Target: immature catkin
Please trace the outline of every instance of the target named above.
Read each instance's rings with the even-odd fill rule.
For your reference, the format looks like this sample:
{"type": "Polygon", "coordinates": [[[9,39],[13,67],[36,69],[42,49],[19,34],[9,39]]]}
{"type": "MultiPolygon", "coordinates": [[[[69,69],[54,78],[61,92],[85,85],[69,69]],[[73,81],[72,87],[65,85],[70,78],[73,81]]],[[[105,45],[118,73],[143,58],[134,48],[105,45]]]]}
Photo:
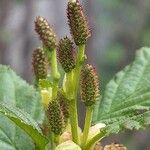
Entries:
{"type": "Polygon", "coordinates": [[[43,43],[44,46],[50,50],[52,50],[56,48],[56,35],[52,28],[49,26],[48,21],[44,18],[40,16],[38,16],[35,21],[35,31],[38,33],[40,38],[43,43]]]}
{"type": "Polygon", "coordinates": [[[66,73],[70,72],[73,68],[74,70],[75,64],[74,56],[73,51],[73,44],[69,38],[67,37],[64,38],[59,41],[58,53],[58,57],[61,64],[63,68],[66,73]]]}
{"type": "Polygon", "coordinates": [[[63,114],[60,107],[59,102],[58,103],[57,99],[50,101],[48,107],[47,111],[47,115],[49,122],[51,130],[51,131],[57,135],[61,135],[63,131],[65,123],[64,125],[64,119],[63,114]]]}
{"type": "Polygon", "coordinates": [[[97,75],[94,67],[88,64],[85,66],[84,66],[81,72],[81,77],[80,82],[81,86],[80,88],[81,98],[83,102],[84,102],[86,106],[92,106],[94,103],[95,105],[96,99],[99,95],[100,91],[99,93],[99,82],[98,77],[97,75]]]}
{"type": "Polygon", "coordinates": [[[68,100],[62,93],[58,92],[57,99],[60,105],[61,110],[63,114],[65,123],[69,122],[68,121],[69,115],[69,107],[68,100]]]}
{"type": "Polygon", "coordinates": [[[112,143],[111,145],[106,145],[104,148],[104,150],[127,150],[127,148],[122,144],[116,144],[112,143]]]}
{"type": "Polygon", "coordinates": [[[68,2],[67,12],[68,22],[70,27],[70,31],[73,37],[76,44],[76,45],[80,45],[85,44],[87,40],[91,35],[91,31],[90,31],[88,23],[85,16],[83,12],[83,8],[81,6],[78,1],[76,2],[68,2]]]}
{"type": "Polygon", "coordinates": [[[47,68],[48,70],[47,60],[45,56],[44,51],[40,48],[38,48],[34,50],[32,57],[32,65],[33,69],[36,79],[45,79],[47,76],[47,68]]]}

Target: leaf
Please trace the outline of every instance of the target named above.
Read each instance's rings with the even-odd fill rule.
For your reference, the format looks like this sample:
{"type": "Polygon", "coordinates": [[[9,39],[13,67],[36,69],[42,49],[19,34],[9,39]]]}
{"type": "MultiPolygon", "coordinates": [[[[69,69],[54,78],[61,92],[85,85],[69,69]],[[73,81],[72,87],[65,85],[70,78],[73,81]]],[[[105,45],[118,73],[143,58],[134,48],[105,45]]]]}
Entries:
{"type": "Polygon", "coordinates": [[[28,135],[32,136],[31,137],[36,143],[40,148],[45,148],[45,146],[48,142],[48,140],[43,136],[41,131],[39,127],[38,128],[38,124],[30,117],[30,115],[17,108],[10,106],[7,104],[1,104],[0,102],[0,113],[4,114],[6,116],[11,120],[17,125],[29,134],[28,135]]]}
{"type": "Polygon", "coordinates": [[[113,133],[117,133],[122,130],[127,129],[136,129],[145,128],[150,122],[150,48],[143,48],[138,51],[137,52],[135,60],[132,64],[128,66],[123,70],[116,74],[114,78],[107,84],[102,100],[95,107],[95,111],[93,121],[94,124],[99,122],[104,123],[107,125],[107,130],[108,134],[113,133]]]}
{"type": "Polygon", "coordinates": [[[53,83],[52,83],[47,79],[40,79],[39,81],[39,85],[41,89],[43,89],[48,88],[46,89],[54,87],[53,83]]]}
{"type": "Polygon", "coordinates": [[[57,146],[55,150],[81,150],[81,148],[76,144],[72,141],[67,141],[57,146]]]}
{"type": "MultiPolygon", "coordinates": [[[[12,107],[16,107],[26,112],[38,123],[42,123],[44,117],[44,113],[42,105],[40,100],[41,98],[39,93],[31,86],[24,81],[13,72],[9,67],[0,65],[0,103],[3,103],[11,105],[12,107]]],[[[35,146],[31,138],[21,129],[17,126],[9,119],[3,115],[0,115],[0,149],[9,150],[34,150],[35,146]]]]}

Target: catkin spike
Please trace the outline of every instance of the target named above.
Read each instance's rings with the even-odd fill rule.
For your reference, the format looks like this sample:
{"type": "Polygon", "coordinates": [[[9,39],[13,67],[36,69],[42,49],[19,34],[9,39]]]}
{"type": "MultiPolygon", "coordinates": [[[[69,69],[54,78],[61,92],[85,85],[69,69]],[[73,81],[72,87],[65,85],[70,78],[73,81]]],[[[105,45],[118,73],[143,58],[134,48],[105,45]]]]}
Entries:
{"type": "Polygon", "coordinates": [[[44,18],[40,16],[38,16],[35,21],[35,30],[39,35],[40,38],[43,43],[44,46],[50,50],[54,50],[56,47],[56,35],[52,28],[50,26],[47,20],[44,18]]]}
{"type": "Polygon", "coordinates": [[[91,35],[91,31],[90,31],[88,23],[85,16],[83,12],[83,8],[82,7],[79,3],[79,1],[77,1],[72,2],[68,2],[67,13],[68,21],[70,29],[70,31],[73,37],[76,44],[76,45],[80,45],[85,44],[87,40],[91,35]]]}
{"type": "Polygon", "coordinates": [[[42,79],[46,79],[47,75],[48,66],[46,57],[45,56],[44,51],[40,48],[38,48],[34,50],[32,57],[32,65],[35,76],[37,80],[42,79]]]}
{"type": "Polygon", "coordinates": [[[81,72],[81,77],[80,82],[81,86],[80,90],[81,96],[82,101],[84,102],[86,106],[91,106],[95,104],[96,100],[96,99],[99,95],[100,94],[99,89],[99,82],[98,77],[97,75],[94,67],[88,64],[85,66],[84,66],[81,72]]]}
{"type": "Polygon", "coordinates": [[[64,37],[66,38],[62,38],[59,42],[58,53],[59,60],[63,68],[66,73],[70,72],[73,68],[74,70],[75,65],[75,62],[73,52],[73,44],[69,38],[68,37],[64,37]]]}
{"type": "Polygon", "coordinates": [[[47,111],[47,115],[49,122],[51,130],[51,131],[57,135],[61,135],[63,131],[65,125],[64,122],[63,114],[60,108],[59,101],[58,103],[57,99],[50,101],[48,107],[47,111]]]}
{"type": "Polygon", "coordinates": [[[58,92],[57,99],[60,105],[61,110],[64,116],[64,120],[66,124],[68,122],[69,114],[69,107],[68,100],[62,93],[58,92]]]}

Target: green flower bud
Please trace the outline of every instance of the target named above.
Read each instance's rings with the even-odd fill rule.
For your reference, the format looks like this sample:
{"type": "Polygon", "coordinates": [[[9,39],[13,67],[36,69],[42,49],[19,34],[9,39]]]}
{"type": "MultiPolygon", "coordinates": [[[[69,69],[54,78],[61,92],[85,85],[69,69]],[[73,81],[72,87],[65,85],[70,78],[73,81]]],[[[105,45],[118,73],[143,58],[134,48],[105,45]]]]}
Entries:
{"type": "Polygon", "coordinates": [[[83,12],[83,8],[81,6],[78,1],[76,2],[68,2],[67,13],[68,20],[70,28],[70,31],[73,37],[76,44],[76,45],[80,45],[85,44],[87,40],[91,35],[90,29],[89,28],[88,23],[85,16],[83,12]]]}
{"type": "Polygon", "coordinates": [[[69,38],[68,37],[64,37],[66,38],[61,39],[59,43],[58,54],[59,60],[63,68],[66,73],[70,72],[73,68],[74,70],[75,64],[73,53],[73,44],[69,38]]]}
{"type": "Polygon", "coordinates": [[[35,24],[35,30],[39,35],[39,36],[45,47],[49,49],[50,50],[52,50],[56,48],[56,35],[52,28],[50,27],[46,19],[40,16],[39,15],[36,19],[35,24]]]}
{"type": "Polygon", "coordinates": [[[61,135],[63,131],[64,127],[64,119],[63,114],[60,107],[59,102],[58,103],[57,99],[50,101],[48,107],[47,111],[47,115],[49,122],[51,130],[51,131],[57,135],[61,135]]]}
{"type": "Polygon", "coordinates": [[[57,96],[57,99],[60,105],[61,110],[63,114],[65,123],[69,122],[68,121],[69,115],[69,107],[68,100],[63,94],[59,92],[57,96]]]}
{"type": "Polygon", "coordinates": [[[95,104],[96,100],[96,99],[99,95],[100,91],[99,93],[99,82],[98,77],[97,75],[94,67],[88,64],[85,66],[84,66],[81,72],[81,77],[80,81],[81,87],[80,86],[81,99],[85,104],[87,106],[91,106],[95,104]]]}
{"type": "Polygon", "coordinates": [[[47,73],[48,65],[47,60],[45,56],[44,51],[40,48],[38,48],[34,50],[32,57],[32,63],[33,69],[36,79],[43,79],[47,78],[47,73]]]}

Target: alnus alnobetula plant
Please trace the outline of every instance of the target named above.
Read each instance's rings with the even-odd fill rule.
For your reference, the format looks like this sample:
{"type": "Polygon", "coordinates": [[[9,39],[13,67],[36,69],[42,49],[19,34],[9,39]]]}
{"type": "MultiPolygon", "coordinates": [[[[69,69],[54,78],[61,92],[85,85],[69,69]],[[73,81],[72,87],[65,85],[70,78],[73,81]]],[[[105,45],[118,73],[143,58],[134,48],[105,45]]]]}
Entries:
{"type": "MultiPolygon", "coordinates": [[[[89,37],[91,36],[91,31],[87,19],[85,15],[82,7],[78,1],[72,1],[70,0],[67,5],[67,13],[68,23],[70,30],[72,40],[66,36],[57,41],[56,34],[49,24],[47,20],[41,16],[36,18],[35,23],[35,30],[39,36],[39,37],[42,42],[42,48],[37,48],[33,53],[33,59],[32,63],[35,77],[38,81],[38,86],[41,90],[42,100],[45,110],[45,114],[44,125],[49,127],[50,129],[47,134],[50,139],[50,149],[54,150],[57,146],[57,144],[59,148],[60,141],[65,141],[65,139],[71,140],[79,146],[84,150],[94,149],[94,144],[106,134],[102,131],[96,135],[94,131],[95,136],[92,136],[90,130],[92,119],[94,107],[100,94],[99,82],[99,78],[94,67],[90,64],[86,64],[86,58],[85,46],[89,37]],[[77,102],[79,92],[80,94],[80,100],[84,103],[86,112],[84,125],[83,132],[79,129],[78,120],[77,102]],[[64,74],[60,75],[58,68],[58,61],[64,71],[64,74]],[[69,138],[64,137],[64,135],[68,136],[69,138]],[[49,71],[47,65],[47,64],[49,64],[49,71]]],[[[100,130],[100,128],[96,129],[98,128],[95,129],[100,130]]],[[[104,124],[101,125],[104,127],[104,124]]]]}
{"type": "Polygon", "coordinates": [[[123,144],[111,143],[113,144],[102,147],[101,140],[111,134],[118,133],[127,129],[131,130],[145,128],[150,124],[150,48],[144,47],[138,51],[134,62],[118,73],[107,85],[103,94],[101,93],[99,76],[94,66],[87,63],[86,48],[87,42],[91,35],[91,32],[88,21],[83,8],[78,0],[69,0],[66,7],[66,19],[70,31],[70,35],[65,35],[59,38],[55,32],[54,28],[45,18],[40,16],[35,19],[35,30],[41,42],[40,46],[33,51],[32,60],[32,65],[35,81],[34,87],[29,85],[20,78],[8,67],[0,65],[0,146],[0,150],[12,149],[23,150],[23,149],[30,150],[36,149],[37,150],[128,150],[123,144]],[[85,111],[82,113],[78,113],[78,106],[82,103],[85,111]],[[82,129],[80,128],[78,118],[83,115],[83,125],[82,129]],[[17,129],[17,135],[15,129],[17,129]],[[6,133],[11,133],[6,135],[6,133]]]}

